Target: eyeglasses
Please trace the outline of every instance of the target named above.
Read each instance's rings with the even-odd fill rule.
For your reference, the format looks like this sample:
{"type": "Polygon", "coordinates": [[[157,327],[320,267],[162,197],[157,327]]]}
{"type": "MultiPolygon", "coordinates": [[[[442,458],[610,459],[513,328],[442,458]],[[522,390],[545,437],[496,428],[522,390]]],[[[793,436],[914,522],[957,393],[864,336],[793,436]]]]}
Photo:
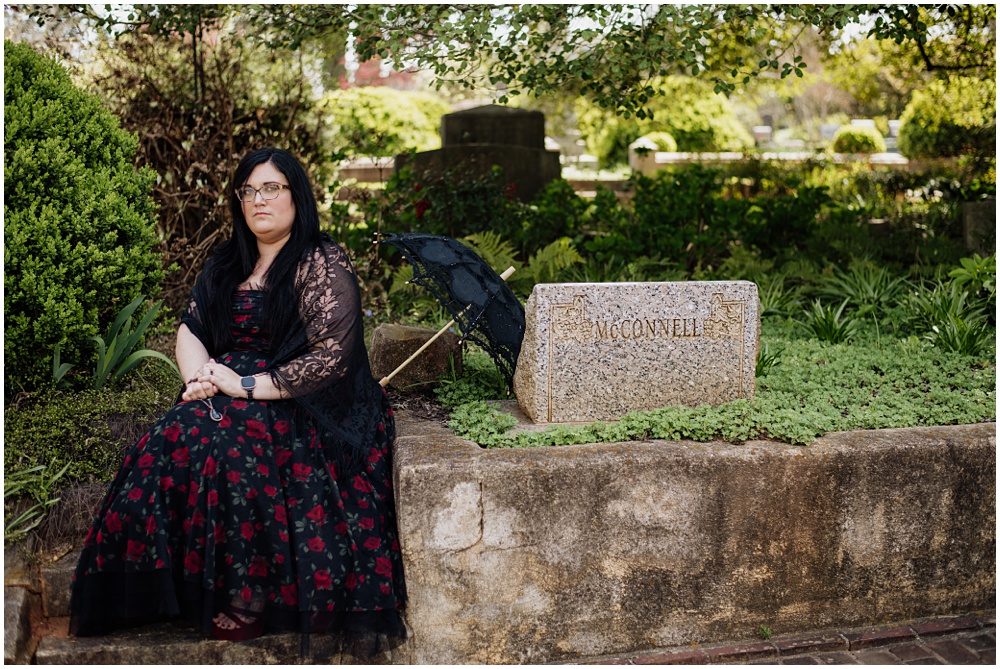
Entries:
{"type": "Polygon", "coordinates": [[[263,185],[260,189],[256,189],[250,186],[245,186],[235,190],[235,194],[240,201],[245,203],[254,201],[258,192],[265,201],[276,199],[282,189],[286,189],[290,190],[290,186],[274,183],[268,183],[263,185]]]}

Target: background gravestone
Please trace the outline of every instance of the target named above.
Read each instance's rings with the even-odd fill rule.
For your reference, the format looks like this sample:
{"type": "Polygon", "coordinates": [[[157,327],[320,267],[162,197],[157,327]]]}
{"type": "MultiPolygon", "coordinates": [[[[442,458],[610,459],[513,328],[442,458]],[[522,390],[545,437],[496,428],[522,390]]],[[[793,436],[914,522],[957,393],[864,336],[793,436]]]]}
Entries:
{"type": "Polygon", "coordinates": [[[495,164],[502,169],[505,181],[515,184],[517,198],[527,202],[547,184],[561,176],[560,152],[545,150],[544,113],[496,105],[488,105],[444,115],[441,124],[442,148],[437,150],[396,156],[395,167],[397,171],[408,165],[418,172],[440,174],[450,168],[459,168],[471,174],[486,175],[495,164]]]}
{"type": "Polygon", "coordinates": [[[966,202],[962,204],[962,218],[964,239],[967,250],[974,253],[987,254],[994,250],[996,245],[996,199],[992,198],[981,201],[973,202],[966,202]]]}

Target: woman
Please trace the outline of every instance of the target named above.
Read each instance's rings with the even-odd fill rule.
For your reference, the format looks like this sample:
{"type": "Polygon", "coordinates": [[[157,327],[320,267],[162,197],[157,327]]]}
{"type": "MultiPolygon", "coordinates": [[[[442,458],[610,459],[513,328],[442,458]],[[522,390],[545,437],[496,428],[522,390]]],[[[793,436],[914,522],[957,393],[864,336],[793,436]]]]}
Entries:
{"type": "Polygon", "coordinates": [[[180,401],[133,447],[111,486],[84,546],[73,584],[70,631],[77,635],[101,634],[115,628],[181,616],[220,639],[249,639],[268,629],[373,632],[404,639],[406,633],[399,612],[406,600],[391,484],[392,412],[384,392],[372,378],[364,345],[359,290],[354,271],[344,251],[319,231],[317,206],[305,172],[289,152],[268,147],[246,155],[235,171],[230,202],[234,233],[207,262],[193,290],[177,334],[176,357],[186,383],[180,401]]]}

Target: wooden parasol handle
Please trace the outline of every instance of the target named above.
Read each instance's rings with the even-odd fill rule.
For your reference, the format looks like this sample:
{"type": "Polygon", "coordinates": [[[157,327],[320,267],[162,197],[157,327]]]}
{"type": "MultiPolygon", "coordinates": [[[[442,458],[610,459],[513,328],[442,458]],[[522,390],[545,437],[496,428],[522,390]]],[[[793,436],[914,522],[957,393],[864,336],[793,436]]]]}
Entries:
{"type": "MultiPolygon", "coordinates": [[[[455,324],[455,320],[452,319],[418,349],[406,360],[388,375],[380,380],[380,386],[385,387],[395,375],[403,369],[449,329],[455,324]]],[[[500,275],[500,278],[505,281],[514,273],[515,269],[512,265],[500,275]]],[[[462,313],[469,309],[470,304],[462,313]]]]}

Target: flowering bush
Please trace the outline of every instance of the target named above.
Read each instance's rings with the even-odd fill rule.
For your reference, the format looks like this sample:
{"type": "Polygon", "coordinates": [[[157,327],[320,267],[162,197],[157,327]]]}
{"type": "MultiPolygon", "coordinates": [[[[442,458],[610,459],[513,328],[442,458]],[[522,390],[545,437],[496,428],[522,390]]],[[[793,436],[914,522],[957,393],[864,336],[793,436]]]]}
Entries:
{"type": "Polygon", "coordinates": [[[421,232],[444,235],[455,238],[486,230],[491,230],[516,243],[520,242],[521,235],[520,214],[522,206],[517,199],[514,185],[504,178],[498,167],[484,176],[469,177],[461,167],[454,167],[441,174],[423,174],[407,168],[393,175],[388,182],[381,198],[371,201],[366,212],[369,229],[376,229],[372,222],[381,217],[381,230],[389,232],[421,232]]]}

